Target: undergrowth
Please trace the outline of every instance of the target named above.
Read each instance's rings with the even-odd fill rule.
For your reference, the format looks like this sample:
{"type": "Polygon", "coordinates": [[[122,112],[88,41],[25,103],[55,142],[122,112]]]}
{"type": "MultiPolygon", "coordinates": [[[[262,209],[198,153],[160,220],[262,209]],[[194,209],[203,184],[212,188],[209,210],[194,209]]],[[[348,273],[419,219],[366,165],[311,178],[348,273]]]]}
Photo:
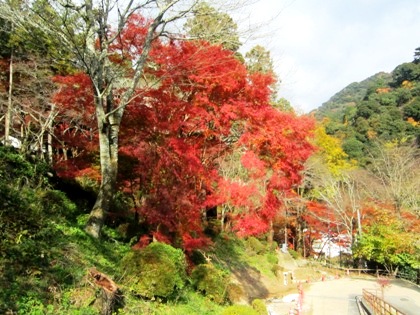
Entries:
{"type": "MultiPolygon", "coordinates": [[[[48,314],[97,314],[100,307],[98,303],[99,289],[89,277],[88,272],[91,268],[95,268],[115,281],[122,289],[124,299],[116,313],[121,315],[138,314],[168,315],[183,314],[205,314],[212,315],[222,314],[224,310],[231,310],[224,291],[219,288],[225,288],[230,272],[236,268],[260,268],[260,272],[274,275],[271,269],[276,260],[265,244],[256,239],[245,241],[232,236],[221,234],[215,238],[213,247],[208,253],[212,258],[211,263],[213,267],[200,267],[204,272],[195,272],[194,276],[183,274],[171,285],[178,289],[172,292],[161,291],[155,296],[149,289],[146,294],[141,283],[127,281],[143,271],[147,260],[167,264],[165,268],[173,274],[171,261],[177,261],[175,268],[185,267],[178,250],[156,246],[149,251],[164,251],[169,261],[159,260],[152,254],[134,254],[128,239],[121,236],[117,227],[104,227],[104,237],[100,240],[93,239],[85,233],[84,229],[88,216],[89,209],[83,200],[72,200],[60,185],[60,191],[52,183],[52,173],[48,166],[42,162],[29,160],[12,149],[0,147],[0,314],[50,315],[48,314]],[[130,257],[140,261],[138,274],[135,270],[136,266],[126,264],[130,257]],[[216,281],[210,285],[203,282],[207,278],[216,281]],[[217,281],[223,282],[221,287],[217,286],[217,281]]],[[[198,254],[195,266],[208,262],[198,254]]],[[[155,277],[149,277],[149,281],[153,282],[155,277]]],[[[155,278],[163,274],[158,272],[155,278]]]]}

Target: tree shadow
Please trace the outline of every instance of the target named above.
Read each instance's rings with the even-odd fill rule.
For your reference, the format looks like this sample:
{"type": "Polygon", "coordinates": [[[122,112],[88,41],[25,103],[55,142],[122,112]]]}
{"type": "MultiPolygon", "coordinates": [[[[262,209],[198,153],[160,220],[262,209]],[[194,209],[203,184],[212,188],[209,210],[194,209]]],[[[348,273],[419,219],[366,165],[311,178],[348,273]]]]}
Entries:
{"type": "Polygon", "coordinates": [[[263,276],[258,269],[250,265],[244,258],[246,255],[242,241],[233,237],[231,237],[222,234],[218,236],[215,242],[213,253],[215,253],[211,257],[214,263],[227,270],[232,274],[237,285],[241,287],[242,294],[241,299],[245,299],[248,303],[257,298],[261,299],[268,297],[270,292],[263,281],[263,276]]]}
{"type": "Polygon", "coordinates": [[[261,276],[260,272],[256,269],[252,267],[248,266],[237,268],[230,270],[240,284],[243,290],[247,300],[250,304],[254,299],[264,299],[269,297],[269,291],[261,280],[261,276]]]}

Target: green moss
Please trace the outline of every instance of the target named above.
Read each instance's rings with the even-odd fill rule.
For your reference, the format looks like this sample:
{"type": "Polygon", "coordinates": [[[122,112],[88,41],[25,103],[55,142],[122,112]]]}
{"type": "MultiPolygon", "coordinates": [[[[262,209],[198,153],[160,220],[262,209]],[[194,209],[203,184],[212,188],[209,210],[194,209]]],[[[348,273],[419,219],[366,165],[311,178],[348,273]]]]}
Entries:
{"type": "Polygon", "coordinates": [[[147,247],[143,249],[129,252],[123,259],[121,264],[122,270],[126,273],[123,282],[129,289],[142,296],[149,298],[161,297],[166,298],[174,297],[185,285],[187,279],[186,272],[186,262],[184,254],[180,249],[176,249],[169,245],[157,242],[153,242],[147,247]]]}
{"type": "Polygon", "coordinates": [[[210,264],[201,264],[196,267],[193,271],[191,275],[193,285],[195,289],[207,296],[209,298],[217,303],[222,304],[226,301],[227,291],[227,287],[229,283],[227,273],[221,270],[216,268],[210,264]]]}

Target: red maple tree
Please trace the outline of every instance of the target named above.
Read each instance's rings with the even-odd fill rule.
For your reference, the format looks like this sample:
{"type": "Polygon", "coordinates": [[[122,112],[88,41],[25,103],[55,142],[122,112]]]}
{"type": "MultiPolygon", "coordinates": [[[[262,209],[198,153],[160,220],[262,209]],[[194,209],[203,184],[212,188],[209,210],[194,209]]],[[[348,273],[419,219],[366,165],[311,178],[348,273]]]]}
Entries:
{"type": "MultiPolygon", "coordinates": [[[[278,192],[288,190],[300,181],[303,163],[313,150],[308,140],[313,126],[312,120],[276,110],[269,103],[271,91],[270,87],[275,80],[271,75],[257,73],[249,74],[245,65],[236,58],[232,52],[206,42],[169,40],[165,43],[156,41],[150,54],[144,82],[135,95],[126,111],[120,132],[120,186],[123,191],[132,194],[135,200],[134,210],[147,225],[151,235],[158,239],[180,245],[187,251],[210,243],[204,232],[203,213],[207,208],[216,206],[228,201],[246,208],[235,220],[235,229],[245,235],[265,232],[281,204],[278,192]],[[240,147],[246,151],[241,161],[248,170],[253,181],[237,186],[228,179],[223,179],[218,170],[219,160],[226,154],[240,147]],[[263,179],[267,180],[266,193],[257,192],[254,183],[263,179]],[[232,142],[228,140],[234,127],[241,130],[239,138],[232,142]],[[254,203],[256,196],[261,200],[254,203]]],[[[90,132],[95,130],[91,121],[93,108],[89,90],[91,85],[82,73],[72,76],[55,78],[61,87],[53,100],[61,106],[61,119],[57,127],[66,146],[78,149],[79,157],[84,151],[83,163],[95,161],[87,158],[96,148],[90,144],[94,137],[90,132]]],[[[127,62],[123,55],[135,60],[138,55],[147,22],[138,16],[133,16],[119,43],[112,47],[115,52],[114,62],[127,62]]],[[[78,170],[87,175],[85,164],[78,170]]]]}

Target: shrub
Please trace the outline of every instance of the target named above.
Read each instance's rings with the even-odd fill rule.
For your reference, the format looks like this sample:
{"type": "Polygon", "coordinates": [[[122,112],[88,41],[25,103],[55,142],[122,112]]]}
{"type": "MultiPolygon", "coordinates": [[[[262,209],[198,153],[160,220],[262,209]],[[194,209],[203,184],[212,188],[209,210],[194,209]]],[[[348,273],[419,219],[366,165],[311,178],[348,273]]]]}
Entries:
{"type": "Polygon", "coordinates": [[[275,276],[278,276],[282,274],[283,271],[284,273],[284,267],[277,264],[276,264],[272,266],[271,270],[275,276]]]}
{"type": "Polygon", "coordinates": [[[227,289],[227,297],[229,301],[233,304],[240,302],[242,298],[245,294],[243,287],[239,284],[235,283],[230,283],[227,289]]]}
{"type": "Polygon", "coordinates": [[[58,190],[44,190],[40,192],[38,197],[39,199],[40,206],[42,206],[44,214],[48,216],[54,216],[61,215],[67,218],[71,218],[77,214],[77,208],[75,204],[71,202],[63,192],[58,190]]]}
{"type": "Polygon", "coordinates": [[[276,241],[272,241],[269,245],[269,247],[268,245],[270,251],[276,251],[279,247],[278,243],[276,241]]]}
{"type": "Polygon", "coordinates": [[[246,241],[246,246],[248,250],[252,253],[259,254],[263,253],[265,249],[265,247],[257,238],[253,237],[249,237],[246,241]]]}
{"type": "Polygon", "coordinates": [[[277,254],[278,253],[269,252],[271,253],[267,253],[266,258],[267,256],[267,261],[271,264],[278,264],[279,260],[277,254]]]}
{"type": "Polygon", "coordinates": [[[193,271],[191,275],[192,280],[194,288],[204,294],[209,298],[215,302],[221,304],[225,302],[227,294],[228,277],[226,273],[210,264],[199,264],[193,271]]]}
{"type": "Polygon", "coordinates": [[[222,314],[223,315],[260,315],[257,311],[252,308],[252,307],[244,305],[232,305],[234,306],[230,306],[223,311],[222,314]]]}
{"type": "Polygon", "coordinates": [[[297,259],[301,258],[301,255],[297,252],[294,250],[290,249],[288,250],[293,259],[297,259]]]}
{"type": "Polygon", "coordinates": [[[159,297],[168,298],[172,297],[184,287],[186,280],[186,262],[184,254],[180,249],[176,249],[169,245],[157,242],[153,242],[148,246],[140,250],[133,251],[127,254],[123,259],[121,265],[125,274],[125,284],[137,294],[149,298],[159,297]]]}
{"type": "Polygon", "coordinates": [[[255,299],[254,301],[253,299],[252,305],[253,309],[260,315],[268,315],[268,313],[267,308],[263,300],[259,299],[255,299]]]}

